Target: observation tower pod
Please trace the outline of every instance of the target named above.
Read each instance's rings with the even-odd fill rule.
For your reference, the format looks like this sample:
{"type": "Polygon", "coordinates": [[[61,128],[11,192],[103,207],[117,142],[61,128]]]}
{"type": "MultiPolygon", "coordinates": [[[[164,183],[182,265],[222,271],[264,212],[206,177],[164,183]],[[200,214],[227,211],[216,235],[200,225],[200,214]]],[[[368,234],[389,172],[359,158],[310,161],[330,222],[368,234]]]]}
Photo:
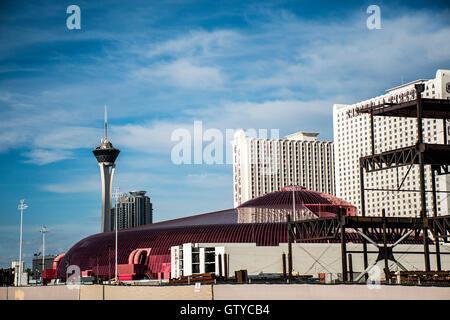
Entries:
{"type": "Polygon", "coordinates": [[[93,152],[98,162],[100,168],[102,188],[102,219],[101,232],[107,232],[112,230],[111,226],[111,208],[112,206],[111,195],[113,179],[115,168],[115,161],[121,151],[113,147],[112,143],[107,138],[107,111],[105,105],[105,137],[101,139],[101,142],[99,146],[93,150],[93,152]]]}

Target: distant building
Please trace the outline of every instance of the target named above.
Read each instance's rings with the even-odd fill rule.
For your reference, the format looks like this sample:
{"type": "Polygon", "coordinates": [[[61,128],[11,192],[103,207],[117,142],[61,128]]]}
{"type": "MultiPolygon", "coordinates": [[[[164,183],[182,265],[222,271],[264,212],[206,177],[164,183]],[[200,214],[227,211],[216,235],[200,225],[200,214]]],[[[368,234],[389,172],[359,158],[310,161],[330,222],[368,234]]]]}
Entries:
{"type": "Polygon", "coordinates": [[[20,285],[27,285],[28,283],[28,273],[23,271],[26,269],[25,268],[25,263],[26,262],[22,261],[22,265],[20,269],[20,265],[19,261],[12,261],[11,266],[11,267],[14,271],[14,285],[17,286],[18,286],[20,282],[20,285]],[[21,279],[20,281],[18,280],[21,279]],[[21,277],[20,275],[21,273],[21,277]]]}
{"type": "Polygon", "coordinates": [[[14,270],[13,268],[3,269],[4,268],[0,269],[0,287],[5,286],[13,286],[14,284],[14,270]]]}
{"type": "MultiPolygon", "coordinates": [[[[146,194],[146,191],[132,191],[128,194],[124,193],[118,197],[117,201],[118,229],[124,229],[149,224],[153,222],[153,208],[149,198],[146,194]]],[[[112,223],[111,230],[115,230],[115,207],[111,209],[111,219],[112,223]]]]}
{"type": "Polygon", "coordinates": [[[247,137],[242,130],[235,137],[233,141],[233,180],[234,206],[236,207],[249,200],[264,194],[275,191],[281,191],[283,187],[293,184],[300,185],[308,189],[335,195],[334,170],[334,152],[333,141],[317,141],[318,132],[299,132],[289,135],[283,139],[275,139],[253,138],[247,137]]]}
{"type": "MultiPolygon", "coordinates": [[[[43,268],[42,269],[43,261],[42,256],[35,256],[32,261],[32,265],[33,279],[40,279],[41,277],[42,272],[43,268]]],[[[53,263],[56,256],[52,255],[46,255],[44,258],[44,269],[52,269],[53,267],[53,263]]]]}

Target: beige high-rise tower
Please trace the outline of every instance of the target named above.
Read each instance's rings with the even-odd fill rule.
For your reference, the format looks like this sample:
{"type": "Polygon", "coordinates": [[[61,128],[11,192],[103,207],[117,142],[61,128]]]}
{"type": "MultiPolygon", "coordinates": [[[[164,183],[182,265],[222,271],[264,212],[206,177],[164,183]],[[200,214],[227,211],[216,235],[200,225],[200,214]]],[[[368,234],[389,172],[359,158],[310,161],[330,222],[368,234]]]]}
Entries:
{"type": "Polygon", "coordinates": [[[300,185],[308,189],[333,194],[335,193],[334,176],[334,154],[333,141],[317,141],[318,132],[298,132],[287,136],[283,139],[248,138],[244,131],[238,131],[235,135],[233,142],[233,183],[234,203],[235,207],[251,199],[269,192],[278,191],[291,184],[300,185]]]}
{"type": "MultiPolygon", "coordinates": [[[[406,102],[414,99],[414,85],[422,83],[425,88],[421,98],[450,99],[450,70],[437,70],[435,79],[421,79],[389,89],[382,95],[352,104],[335,104],[333,110],[336,186],[336,196],[352,203],[361,211],[361,198],[359,158],[371,154],[370,115],[357,112],[360,108],[378,104],[382,101],[396,103],[406,102]]],[[[377,172],[366,173],[364,182],[366,190],[365,197],[365,208],[367,216],[381,216],[380,208],[385,208],[387,216],[399,216],[414,217],[420,214],[420,198],[416,191],[420,189],[419,167],[415,166],[405,166],[394,169],[390,169],[377,172]],[[401,185],[401,190],[410,192],[395,192],[401,185]]],[[[375,153],[411,146],[416,143],[417,135],[417,123],[414,118],[396,117],[375,117],[374,124],[376,134],[375,139],[375,153]]],[[[444,129],[450,134],[450,122],[434,119],[423,119],[423,132],[424,142],[438,144],[449,144],[444,139],[444,129]]],[[[447,193],[450,188],[450,176],[446,175],[436,176],[437,200],[437,211],[438,215],[446,214],[450,208],[450,201],[447,193]]],[[[430,166],[426,166],[425,171],[426,190],[432,190],[431,173],[430,166]]],[[[427,192],[426,196],[427,209],[430,213],[433,209],[432,192],[427,192]]]]}

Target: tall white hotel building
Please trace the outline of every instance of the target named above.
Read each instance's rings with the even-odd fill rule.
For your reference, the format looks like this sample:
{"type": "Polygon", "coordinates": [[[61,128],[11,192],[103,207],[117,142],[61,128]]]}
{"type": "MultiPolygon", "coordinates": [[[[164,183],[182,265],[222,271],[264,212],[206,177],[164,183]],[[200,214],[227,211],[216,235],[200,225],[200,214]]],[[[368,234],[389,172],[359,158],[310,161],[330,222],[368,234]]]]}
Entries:
{"type": "MultiPolygon", "coordinates": [[[[370,155],[371,151],[370,120],[370,115],[357,113],[358,108],[368,106],[372,103],[377,104],[383,102],[400,102],[414,99],[412,92],[416,83],[425,83],[425,90],[422,94],[422,98],[450,99],[450,70],[437,70],[435,79],[427,80],[418,80],[387,90],[386,94],[350,105],[334,104],[333,109],[336,196],[345,199],[358,207],[359,215],[361,210],[360,195],[359,157],[370,155]]],[[[417,129],[416,118],[383,117],[375,115],[374,120],[375,154],[403,147],[415,145],[417,141],[417,129]]],[[[385,207],[387,216],[420,216],[420,192],[401,192],[365,191],[366,216],[381,215],[381,209],[385,207]]],[[[364,172],[364,183],[365,189],[397,189],[409,169],[409,165],[395,169],[391,169],[370,173],[364,172]]],[[[424,119],[423,123],[424,137],[424,143],[444,144],[444,129],[449,133],[449,121],[444,125],[444,120],[424,119]]],[[[406,190],[420,190],[419,179],[419,166],[413,165],[401,189],[406,190]]],[[[448,214],[450,203],[449,193],[437,193],[438,215],[448,214]]],[[[436,187],[438,191],[450,191],[450,175],[436,176],[436,187]]],[[[431,177],[430,166],[425,166],[426,190],[431,190],[431,177]]],[[[432,215],[432,193],[427,191],[427,212],[428,216],[432,215]]]]}
{"type": "Polygon", "coordinates": [[[327,141],[317,141],[317,132],[299,132],[288,136],[284,139],[268,139],[247,137],[244,131],[240,130],[236,133],[232,144],[233,150],[233,174],[234,206],[236,207],[242,203],[263,194],[274,191],[278,191],[291,184],[301,185],[307,189],[324,192],[335,195],[334,174],[334,153],[333,142],[327,141]]]}

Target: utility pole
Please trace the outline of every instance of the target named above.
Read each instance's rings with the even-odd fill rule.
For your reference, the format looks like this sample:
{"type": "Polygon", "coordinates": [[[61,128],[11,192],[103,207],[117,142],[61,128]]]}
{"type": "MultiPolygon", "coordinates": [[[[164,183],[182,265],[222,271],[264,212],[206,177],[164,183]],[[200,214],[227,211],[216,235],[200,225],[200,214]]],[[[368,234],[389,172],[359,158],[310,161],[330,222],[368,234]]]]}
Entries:
{"type": "Polygon", "coordinates": [[[118,233],[118,208],[117,208],[119,193],[119,187],[115,187],[117,188],[114,188],[114,193],[113,195],[115,199],[115,282],[119,281],[118,280],[118,233]]]}
{"type": "Polygon", "coordinates": [[[41,279],[41,283],[43,286],[43,274],[45,267],[45,233],[49,232],[49,230],[45,227],[47,226],[43,226],[40,231],[42,234],[43,239],[42,260],[42,264],[41,279]]]}
{"type": "Polygon", "coordinates": [[[111,248],[108,244],[108,282],[109,284],[111,279],[110,264],[111,266],[110,255],[111,248]]]}
{"type": "Polygon", "coordinates": [[[23,199],[21,199],[18,208],[21,212],[20,227],[20,235],[19,254],[19,272],[17,284],[19,286],[21,286],[21,279],[23,270],[22,269],[22,242],[23,222],[23,210],[27,209],[28,207],[29,206],[25,204],[23,199]]]}

